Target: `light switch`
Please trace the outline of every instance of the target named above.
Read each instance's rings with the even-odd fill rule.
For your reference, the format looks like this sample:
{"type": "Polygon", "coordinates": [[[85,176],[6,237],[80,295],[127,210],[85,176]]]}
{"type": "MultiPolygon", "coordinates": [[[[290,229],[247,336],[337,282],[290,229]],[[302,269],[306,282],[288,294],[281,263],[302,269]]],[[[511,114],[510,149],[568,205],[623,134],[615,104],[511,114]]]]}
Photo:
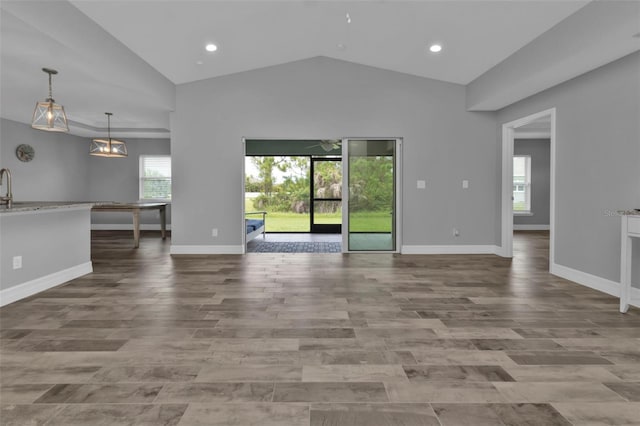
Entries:
{"type": "Polygon", "coordinates": [[[425,189],[426,187],[426,181],[422,180],[417,180],[417,189],[425,189]]]}
{"type": "Polygon", "coordinates": [[[463,189],[468,189],[469,187],[469,182],[468,180],[464,180],[463,179],[462,184],[463,189]]]}

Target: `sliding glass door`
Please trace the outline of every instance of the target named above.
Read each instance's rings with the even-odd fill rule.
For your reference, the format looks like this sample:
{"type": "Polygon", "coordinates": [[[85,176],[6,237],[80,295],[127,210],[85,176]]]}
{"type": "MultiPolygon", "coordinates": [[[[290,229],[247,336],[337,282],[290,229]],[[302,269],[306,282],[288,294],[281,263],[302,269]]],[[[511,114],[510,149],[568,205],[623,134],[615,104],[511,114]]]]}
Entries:
{"type": "Polygon", "coordinates": [[[338,157],[333,157],[321,158],[315,157],[311,159],[311,192],[312,196],[311,221],[311,233],[331,233],[340,234],[342,229],[341,225],[342,221],[342,160],[338,157]]]}
{"type": "Polygon", "coordinates": [[[343,173],[345,177],[343,192],[347,200],[344,207],[343,222],[346,226],[343,236],[343,246],[349,251],[374,251],[393,252],[397,251],[398,183],[398,148],[401,141],[394,139],[348,139],[343,142],[343,173]]]}

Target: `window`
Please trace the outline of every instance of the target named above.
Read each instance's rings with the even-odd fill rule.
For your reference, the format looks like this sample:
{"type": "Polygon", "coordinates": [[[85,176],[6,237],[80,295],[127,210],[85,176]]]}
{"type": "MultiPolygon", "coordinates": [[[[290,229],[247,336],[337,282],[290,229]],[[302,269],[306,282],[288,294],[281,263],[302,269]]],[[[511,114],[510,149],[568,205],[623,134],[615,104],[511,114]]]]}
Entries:
{"type": "Polygon", "coordinates": [[[516,213],[520,212],[527,213],[531,210],[531,156],[514,156],[513,161],[513,211],[516,213]]]}
{"type": "Polygon", "coordinates": [[[139,187],[139,198],[142,200],[171,200],[171,157],[167,155],[156,156],[145,155],[140,156],[139,169],[140,182],[139,187]]]}

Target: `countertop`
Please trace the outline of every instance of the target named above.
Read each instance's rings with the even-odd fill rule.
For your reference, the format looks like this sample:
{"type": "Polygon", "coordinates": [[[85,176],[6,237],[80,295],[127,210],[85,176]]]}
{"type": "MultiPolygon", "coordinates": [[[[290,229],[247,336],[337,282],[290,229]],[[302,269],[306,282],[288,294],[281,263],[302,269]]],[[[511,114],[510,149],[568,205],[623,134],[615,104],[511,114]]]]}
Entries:
{"type": "Polygon", "coordinates": [[[5,205],[0,205],[0,214],[19,213],[34,212],[44,210],[87,208],[91,208],[96,203],[88,202],[70,202],[40,201],[31,201],[27,202],[14,202],[11,208],[9,208],[5,205]]]}
{"type": "Polygon", "coordinates": [[[105,209],[130,208],[134,207],[149,208],[170,204],[165,202],[124,202],[102,201],[28,201],[24,202],[13,202],[11,209],[4,205],[0,205],[0,214],[35,212],[45,210],[68,209],[101,207],[105,209]]]}

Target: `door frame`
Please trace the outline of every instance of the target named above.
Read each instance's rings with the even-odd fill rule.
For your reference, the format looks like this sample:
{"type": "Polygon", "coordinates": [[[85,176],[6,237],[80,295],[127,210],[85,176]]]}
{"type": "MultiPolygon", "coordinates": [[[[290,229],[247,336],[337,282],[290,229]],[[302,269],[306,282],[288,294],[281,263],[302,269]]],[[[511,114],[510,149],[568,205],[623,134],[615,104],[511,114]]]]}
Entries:
{"type": "Polygon", "coordinates": [[[402,152],[403,138],[399,137],[346,137],[341,140],[342,146],[343,188],[342,193],[343,197],[342,210],[342,253],[401,253],[402,238],[402,152]],[[391,140],[395,141],[394,187],[395,195],[395,208],[393,214],[393,236],[395,240],[394,250],[390,251],[349,251],[348,247],[349,231],[349,188],[348,184],[349,180],[348,169],[348,151],[347,144],[349,140],[391,140]]]}
{"type": "Polygon", "coordinates": [[[556,199],[556,109],[555,107],[502,124],[502,171],[501,194],[501,244],[499,255],[503,257],[513,258],[513,202],[512,198],[513,188],[513,165],[515,130],[520,127],[524,126],[544,117],[550,117],[550,232],[549,255],[549,266],[550,270],[555,263],[554,250],[555,245],[556,199]]]}

